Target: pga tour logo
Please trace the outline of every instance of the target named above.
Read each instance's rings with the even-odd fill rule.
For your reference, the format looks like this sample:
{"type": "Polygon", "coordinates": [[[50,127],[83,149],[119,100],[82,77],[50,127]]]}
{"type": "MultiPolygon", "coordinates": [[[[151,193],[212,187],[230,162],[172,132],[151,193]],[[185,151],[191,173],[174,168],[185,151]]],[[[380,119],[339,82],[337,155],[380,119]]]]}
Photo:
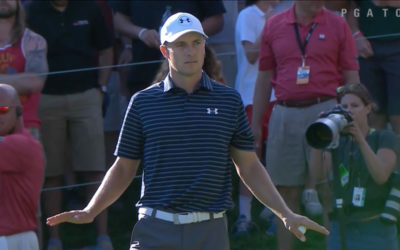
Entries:
{"type": "Polygon", "coordinates": [[[393,14],[393,12],[388,13],[389,9],[390,8],[381,8],[374,11],[375,10],[370,9],[370,8],[365,11],[361,12],[360,9],[361,8],[356,8],[352,11],[350,13],[347,11],[349,10],[344,8],[342,9],[341,10],[341,16],[344,17],[349,14],[354,16],[354,17],[359,18],[360,16],[368,18],[373,18],[376,16],[382,16],[386,18],[387,17],[390,15],[394,15],[399,18],[400,18],[400,8],[396,8],[393,14]]]}

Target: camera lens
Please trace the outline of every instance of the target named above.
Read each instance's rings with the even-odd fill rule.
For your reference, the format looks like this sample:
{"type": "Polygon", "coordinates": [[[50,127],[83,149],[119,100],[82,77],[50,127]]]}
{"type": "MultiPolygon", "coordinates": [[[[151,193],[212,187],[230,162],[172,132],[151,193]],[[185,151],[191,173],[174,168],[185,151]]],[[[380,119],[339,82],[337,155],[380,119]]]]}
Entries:
{"type": "Polygon", "coordinates": [[[306,136],[307,141],[312,147],[322,149],[322,148],[326,148],[332,142],[333,138],[332,130],[326,124],[319,122],[315,122],[317,123],[314,123],[307,129],[306,136]]]}

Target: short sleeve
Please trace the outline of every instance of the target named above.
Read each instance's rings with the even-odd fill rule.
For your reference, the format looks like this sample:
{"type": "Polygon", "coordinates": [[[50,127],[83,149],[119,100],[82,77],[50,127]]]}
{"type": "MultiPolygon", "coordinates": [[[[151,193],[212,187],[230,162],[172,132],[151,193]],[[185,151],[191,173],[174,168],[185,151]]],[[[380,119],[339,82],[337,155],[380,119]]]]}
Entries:
{"type": "Polygon", "coordinates": [[[113,37],[108,27],[104,16],[98,4],[96,3],[93,8],[93,23],[91,27],[92,33],[92,40],[96,49],[101,50],[108,48],[112,46],[112,37],[113,37]]]}
{"type": "Polygon", "coordinates": [[[239,149],[251,151],[254,151],[254,140],[250,127],[247,116],[246,117],[245,109],[240,97],[238,95],[238,102],[240,103],[239,108],[237,113],[236,128],[233,137],[231,141],[231,145],[239,149]]]}
{"type": "Polygon", "coordinates": [[[239,13],[239,16],[237,20],[237,28],[239,36],[239,40],[240,42],[247,41],[253,43],[255,43],[257,39],[258,35],[255,29],[255,23],[252,17],[247,13],[243,13],[241,16],[239,13]]]}
{"type": "Polygon", "coordinates": [[[342,21],[342,34],[343,38],[341,39],[340,50],[339,64],[342,69],[345,70],[359,70],[359,66],[357,62],[357,51],[355,41],[351,33],[351,31],[347,23],[343,20],[342,21]]]}
{"type": "Polygon", "coordinates": [[[379,138],[379,147],[378,149],[382,148],[386,148],[391,149],[394,151],[395,151],[396,155],[398,155],[398,144],[396,135],[390,131],[383,130],[380,135],[379,138]]]}
{"type": "Polygon", "coordinates": [[[259,71],[265,71],[273,69],[275,69],[276,66],[275,59],[272,48],[271,43],[272,42],[271,35],[271,28],[272,26],[270,21],[274,19],[268,19],[264,28],[261,40],[260,51],[259,71]]]}
{"type": "Polygon", "coordinates": [[[144,137],[143,134],[142,125],[138,109],[137,96],[139,95],[134,95],[131,100],[127,109],[117,145],[114,155],[134,159],[138,159],[142,158],[143,152],[144,137]]]}

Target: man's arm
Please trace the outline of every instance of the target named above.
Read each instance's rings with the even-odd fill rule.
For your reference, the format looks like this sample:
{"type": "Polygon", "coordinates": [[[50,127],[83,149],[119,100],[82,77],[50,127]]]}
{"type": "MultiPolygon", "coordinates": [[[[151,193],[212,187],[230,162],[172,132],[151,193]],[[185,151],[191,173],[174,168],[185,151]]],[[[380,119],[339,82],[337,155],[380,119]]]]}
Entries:
{"type": "Polygon", "coordinates": [[[370,43],[359,30],[358,19],[360,18],[356,18],[354,14],[353,15],[354,10],[357,6],[355,2],[349,0],[349,8],[347,13],[345,16],[345,18],[349,26],[355,40],[356,45],[359,57],[367,58],[373,56],[373,52],[372,47],[370,43]]]}
{"type": "Polygon", "coordinates": [[[400,1],[398,0],[373,0],[373,2],[376,6],[383,7],[389,7],[400,8],[400,1]]]}
{"type": "Polygon", "coordinates": [[[52,226],[65,222],[78,224],[89,223],[93,221],[95,217],[120,197],[132,181],[137,171],[140,161],[121,157],[118,157],[112,166],[107,172],[100,186],[87,206],[82,210],[73,210],[55,215],[47,219],[47,224],[52,226]]]}
{"type": "Polygon", "coordinates": [[[255,146],[257,151],[260,151],[262,146],[262,136],[261,125],[264,114],[268,103],[270,99],[272,89],[271,80],[274,75],[274,70],[269,70],[267,71],[259,71],[256,81],[253,99],[253,103],[252,126],[252,130],[254,137],[255,146]]]}
{"type": "Polygon", "coordinates": [[[318,183],[326,179],[327,176],[331,169],[332,165],[332,158],[331,153],[326,151],[322,151],[321,149],[311,148],[310,155],[310,165],[309,163],[310,172],[312,179],[315,183],[312,184],[314,184],[318,183]]]}
{"type": "Polygon", "coordinates": [[[211,16],[204,19],[202,22],[203,29],[205,33],[209,36],[215,35],[221,31],[222,31],[224,24],[223,14],[218,14],[211,16]]]}
{"type": "Polygon", "coordinates": [[[360,83],[360,81],[359,72],[354,70],[343,70],[342,72],[344,79],[344,84],[360,83]]]}
{"type": "Polygon", "coordinates": [[[46,77],[44,74],[48,72],[47,55],[47,45],[45,39],[41,36],[29,30],[25,34],[23,47],[26,60],[25,68],[25,72],[21,73],[11,74],[0,74],[0,81],[8,84],[14,87],[20,95],[29,94],[39,92],[42,90],[46,77]]]}
{"type": "Polygon", "coordinates": [[[138,26],[132,23],[128,16],[125,15],[119,12],[115,12],[113,16],[114,26],[115,30],[120,33],[129,37],[132,39],[139,39],[141,40],[149,47],[158,49],[160,45],[159,35],[157,30],[151,29],[146,29],[148,28],[138,26]]]}
{"type": "Polygon", "coordinates": [[[231,146],[230,152],[238,174],[241,179],[258,200],[263,204],[271,209],[283,222],[286,228],[294,234],[299,240],[304,241],[306,240],[305,236],[299,229],[300,225],[324,234],[329,234],[329,231],[323,227],[303,216],[294,213],[289,209],[276,189],[263,165],[261,163],[255,153],[250,151],[241,150],[231,146]]]}
{"type": "MultiPolygon", "coordinates": [[[[99,62],[99,67],[105,66],[109,66],[113,64],[113,49],[114,48],[110,47],[99,51],[99,56],[98,54],[99,62]]],[[[105,68],[99,69],[98,78],[98,83],[102,86],[107,86],[108,80],[112,69],[109,67],[105,68]]]]}

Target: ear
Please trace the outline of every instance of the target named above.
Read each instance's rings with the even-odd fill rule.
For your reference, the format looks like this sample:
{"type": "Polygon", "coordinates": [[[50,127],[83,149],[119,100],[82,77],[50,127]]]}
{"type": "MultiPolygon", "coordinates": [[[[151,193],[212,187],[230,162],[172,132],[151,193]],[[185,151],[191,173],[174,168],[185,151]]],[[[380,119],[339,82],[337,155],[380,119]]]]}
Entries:
{"type": "Polygon", "coordinates": [[[166,46],[162,45],[160,45],[160,50],[164,58],[168,60],[169,58],[168,50],[166,46]]]}
{"type": "Polygon", "coordinates": [[[372,109],[372,104],[367,104],[369,105],[365,105],[367,106],[365,107],[367,111],[367,115],[369,115],[371,113],[372,109]]]}

